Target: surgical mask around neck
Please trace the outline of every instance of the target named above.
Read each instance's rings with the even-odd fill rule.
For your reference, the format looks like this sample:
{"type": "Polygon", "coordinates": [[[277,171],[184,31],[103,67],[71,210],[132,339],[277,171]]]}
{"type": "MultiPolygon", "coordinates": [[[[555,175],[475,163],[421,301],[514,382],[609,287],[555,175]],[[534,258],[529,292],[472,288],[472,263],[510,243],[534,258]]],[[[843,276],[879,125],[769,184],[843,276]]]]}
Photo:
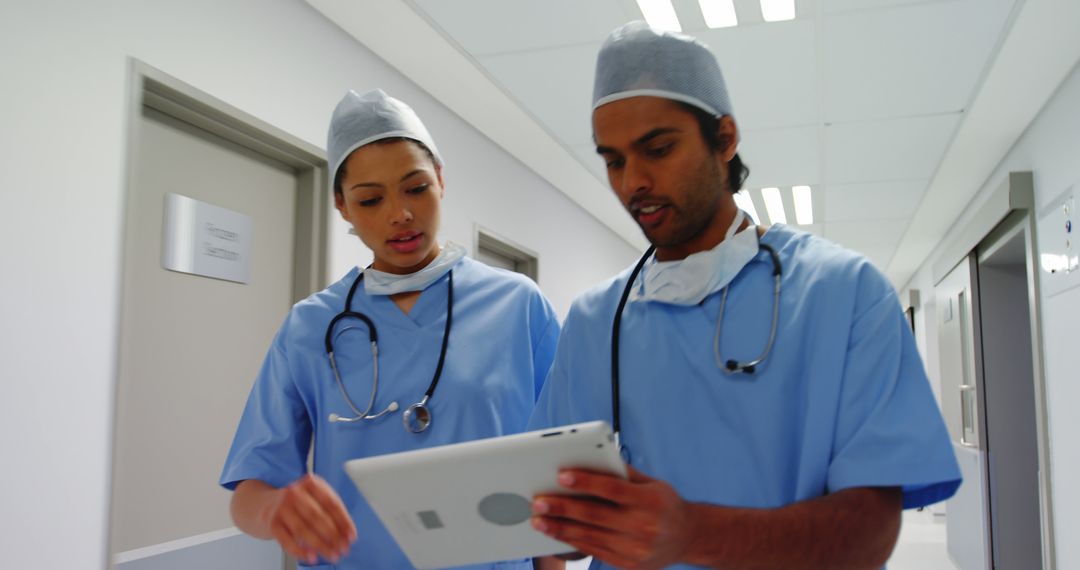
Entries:
{"type": "Polygon", "coordinates": [[[757,254],[759,249],[756,225],[752,224],[741,232],[735,233],[745,220],[745,214],[739,209],[723,240],[711,249],[692,254],[681,260],[664,262],[656,261],[654,256],[643,269],[640,287],[636,287],[630,301],[652,301],[676,305],[689,306],[701,303],[706,297],[728,285],[757,254]]]}
{"type": "Polygon", "coordinates": [[[466,252],[464,247],[449,241],[442,249],[438,256],[422,269],[410,274],[396,274],[384,272],[369,268],[364,270],[364,283],[365,292],[369,295],[392,295],[405,292],[422,291],[450,271],[454,265],[464,257],[466,252]]]}

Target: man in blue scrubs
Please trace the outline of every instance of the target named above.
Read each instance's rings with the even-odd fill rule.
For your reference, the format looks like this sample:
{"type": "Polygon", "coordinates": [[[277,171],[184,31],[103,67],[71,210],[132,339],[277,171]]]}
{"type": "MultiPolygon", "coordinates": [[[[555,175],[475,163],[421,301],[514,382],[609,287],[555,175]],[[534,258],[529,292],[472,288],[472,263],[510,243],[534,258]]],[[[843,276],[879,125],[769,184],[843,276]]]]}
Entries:
{"type": "Polygon", "coordinates": [[[706,47],[688,36],[659,32],[638,21],[613,31],[598,55],[592,122],[597,150],[606,162],[611,187],[654,246],[640,264],[589,290],[576,300],[563,327],[554,363],[530,423],[530,429],[619,417],[619,442],[631,467],[629,480],[575,470],[562,471],[559,482],[584,496],[539,496],[534,503],[534,527],[594,557],[593,567],[878,568],[888,559],[898,535],[901,510],[944,500],[954,493],[961,479],[945,427],[893,287],[864,257],[817,237],[783,225],[757,228],[737,209],[733,197],[747,176],[737,152],[738,132],[718,63],[706,47]],[[613,361],[621,373],[614,397],[613,361]]]}

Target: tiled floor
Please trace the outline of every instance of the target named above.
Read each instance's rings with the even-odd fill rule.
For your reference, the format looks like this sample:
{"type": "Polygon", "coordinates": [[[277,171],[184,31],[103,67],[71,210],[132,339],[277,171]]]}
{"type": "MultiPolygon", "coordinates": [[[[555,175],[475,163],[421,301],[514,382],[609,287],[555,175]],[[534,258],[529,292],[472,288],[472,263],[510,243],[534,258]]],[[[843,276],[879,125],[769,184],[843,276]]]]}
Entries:
{"type": "Polygon", "coordinates": [[[945,519],[941,516],[936,517],[929,511],[904,511],[900,536],[896,547],[888,565],[888,570],[957,570],[947,555],[945,519]]]}

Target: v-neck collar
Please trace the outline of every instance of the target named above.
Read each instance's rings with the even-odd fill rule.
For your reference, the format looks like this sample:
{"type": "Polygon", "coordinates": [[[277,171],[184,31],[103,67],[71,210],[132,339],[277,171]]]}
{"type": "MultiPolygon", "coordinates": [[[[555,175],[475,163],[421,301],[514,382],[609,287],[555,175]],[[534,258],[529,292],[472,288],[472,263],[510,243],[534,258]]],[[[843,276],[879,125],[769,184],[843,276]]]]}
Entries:
{"type": "Polygon", "coordinates": [[[448,273],[434,282],[422,291],[408,314],[400,309],[389,296],[383,295],[366,296],[372,308],[376,322],[380,326],[384,323],[389,326],[407,330],[420,330],[436,325],[441,325],[445,323],[448,281],[448,273]]]}

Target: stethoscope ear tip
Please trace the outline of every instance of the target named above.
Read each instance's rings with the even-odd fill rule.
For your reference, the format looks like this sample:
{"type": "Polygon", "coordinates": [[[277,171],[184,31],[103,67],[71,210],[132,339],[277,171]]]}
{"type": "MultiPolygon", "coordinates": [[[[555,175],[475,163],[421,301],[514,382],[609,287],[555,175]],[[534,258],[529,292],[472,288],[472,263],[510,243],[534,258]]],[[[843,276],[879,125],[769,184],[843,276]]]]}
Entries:
{"type": "Polygon", "coordinates": [[[398,410],[399,409],[399,405],[397,401],[392,401],[389,405],[387,409],[390,412],[394,412],[398,410]]]}
{"type": "Polygon", "coordinates": [[[328,417],[328,421],[331,423],[335,423],[339,421],[340,420],[340,416],[336,413],[330,413],[328,417]]]}

